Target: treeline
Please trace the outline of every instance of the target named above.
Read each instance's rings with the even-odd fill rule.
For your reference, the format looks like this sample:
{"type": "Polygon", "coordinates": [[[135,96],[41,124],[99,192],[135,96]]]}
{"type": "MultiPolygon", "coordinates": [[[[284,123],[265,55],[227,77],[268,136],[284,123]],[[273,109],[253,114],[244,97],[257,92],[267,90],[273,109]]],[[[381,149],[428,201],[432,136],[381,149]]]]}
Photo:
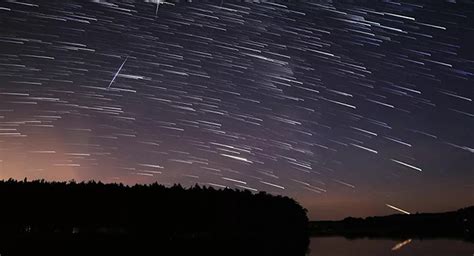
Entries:
{"type": "Polygon", "coordinates": [[[406,238],[453,238],[474,241],[474,206],[472,206],[455,211],[442,213],[419,213],[407,215],[398,214],[394,215],[377,217],[357,218],[349,217],[339,221],[316,221],[310,223],[311,234],[317,236],[324,236],[331,235],[344,236],[349,238],[366,237],[383,237],[406,238]]]}
{"type": "Polygon", "coordinates": [[[305,251],[309,242],[308,221],[305,209],[291,198],[271,195],[264,192],[254,193],[247,191],[196,186],[186,189],[178,185],[167,187],[157,184],[126,186],[122,184],[105,184],[93,181],[85,183],[67,182],[20,181],[10,180],[0,182],[1,209],[0,214],[0,237],[32,238],[57,237],[72,239],[114,239],[122,241],[147,241],[153,243],[175,241],[191,241],[212,242],[216,245],[229,243],[235,246],[246,244],[269,244],[288,247],[287,249],[305,251]]]}

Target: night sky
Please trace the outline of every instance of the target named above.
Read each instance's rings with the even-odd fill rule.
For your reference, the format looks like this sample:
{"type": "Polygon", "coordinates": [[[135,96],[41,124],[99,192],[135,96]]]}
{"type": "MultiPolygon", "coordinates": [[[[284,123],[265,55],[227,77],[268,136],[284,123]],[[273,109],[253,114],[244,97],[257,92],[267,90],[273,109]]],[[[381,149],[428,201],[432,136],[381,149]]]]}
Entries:
{"type": "Polygon", "coordinates": [[[365,216],[406,212],[447,211],[474,204],[474,4],[452,1],[386,1],[376,4],[320,1],[267,3],[209,2],[182,3],[79,1],[0,1],[0,179],[99,180],[104,182],[181,184],[236,188],[292,196],[307,208],[311,219],[337,219],[349,216],[365,216]]]}

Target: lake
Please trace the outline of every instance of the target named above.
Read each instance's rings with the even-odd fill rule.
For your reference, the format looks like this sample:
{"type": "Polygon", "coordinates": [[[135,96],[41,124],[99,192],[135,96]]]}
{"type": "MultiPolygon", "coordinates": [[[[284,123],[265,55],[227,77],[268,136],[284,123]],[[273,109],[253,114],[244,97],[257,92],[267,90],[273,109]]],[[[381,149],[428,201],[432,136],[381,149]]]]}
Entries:
{"type": "Polygon", "coordinates": [[[359,239],[351,240],[341,237],[311,237],[309,256],[347,256],[351,255],[364,256],[382,256],[389,255],[412,256],[474,256],[474,243],[471,243],[458,240],[440,239],[417,240],[416,239],[401,241],[385,239],[359,239]]]}

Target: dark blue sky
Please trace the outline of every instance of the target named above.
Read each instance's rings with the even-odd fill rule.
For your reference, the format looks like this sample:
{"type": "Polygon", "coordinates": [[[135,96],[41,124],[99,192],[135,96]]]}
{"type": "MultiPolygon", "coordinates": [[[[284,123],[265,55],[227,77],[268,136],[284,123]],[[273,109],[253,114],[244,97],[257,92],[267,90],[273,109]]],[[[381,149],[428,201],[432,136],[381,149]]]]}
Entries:
{"type": "Polygon", "coordinates": [[[408,212],[443,211],[474,204],[474,107],[474,5],[465,3],[391,2],[372,4],[340,2],[256,3],[161,3],[157,9],[157,2],[10,1],[0,3],[0,177],[60,180],[101,180],[106,182],[182,184],[188,186],[196,183],[208,186],[238,188],[293,196],[309,210],[310,217],[326,219],[396,213],[395,207],[408,212]]]}

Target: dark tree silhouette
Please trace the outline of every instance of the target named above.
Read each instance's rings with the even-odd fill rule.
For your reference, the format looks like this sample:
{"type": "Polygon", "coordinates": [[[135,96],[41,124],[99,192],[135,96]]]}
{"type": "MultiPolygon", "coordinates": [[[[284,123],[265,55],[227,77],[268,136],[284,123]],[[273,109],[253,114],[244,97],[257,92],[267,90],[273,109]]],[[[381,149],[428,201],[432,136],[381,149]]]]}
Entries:
{"type": "Polygon", "coordinates": [[[133,250],[173,244],[179,245],[212,243],[213,247],[222,246],[236,250],[256,245],[268,248],[275,248],[274,252],[293,252],[287,255],[304,255],[309,241],[307,212],[295,201],[287,197],[270,195],[264,192],[254,194],[248,191],[195,186],[188,189],[175,185],[169,188],[158,184],[126,186],[122,184],[105,184],[93,181],[78,183],[74,182],[16,181],[11,179],[7,181],[0,181],[0,194],[2,199],[0,215],[0,254],[5,243],[18,244],[37,240],[60,241],[64,244],[81,241],[82,245],[93,242],[104,245],[109,241],[116,247],[122,247],[126,244],[134,246],[133,250]]]}

